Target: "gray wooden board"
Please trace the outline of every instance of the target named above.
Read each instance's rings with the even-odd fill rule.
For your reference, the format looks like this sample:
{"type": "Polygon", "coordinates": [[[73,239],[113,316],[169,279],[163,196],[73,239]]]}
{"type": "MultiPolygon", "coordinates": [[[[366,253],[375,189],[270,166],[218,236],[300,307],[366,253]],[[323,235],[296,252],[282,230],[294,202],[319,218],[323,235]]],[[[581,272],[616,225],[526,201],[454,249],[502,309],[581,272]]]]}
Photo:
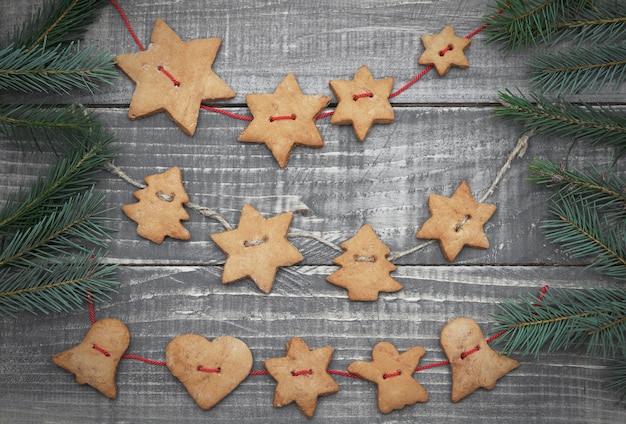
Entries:
{"type": "MultiPolygon", "coordinates": [[[[334,346],[332,369],[346,370],[352,360],[368,360],[377,341],[390,340],[401,351],[420,344],[428,351],[421,364],[445,360],[437,337],[446,321],[463,315],[477,320],[488,337],[494,326],[495,301],[537,291],[546,283],[554,287],[611,286],[614,282],[583,269],[581,261],[573,261],[544,239],[540,227],[550,192],[528,182],[527,164],[536,157],[567,161],[574,166],[610,163],[611,150],[577,145],[571,150],[568,141],[540,136],[531,138],[526,156],[516,159],[488,201],[499,208],[485,228],[492,247],[486,250],[465,248],[453,265],[445,261],[436,243],[393,262],[399,266],[393,275],[405,288],[371,303],[350,302],[344,290],[327,283],[324,278],[338,268],[331,264],[338,252],[314,239],[289,238],[306,258],[298,265],[279,270],[271,295],[264,295],[248,280],[222,286],[221,271],[225,257],[209,236],[224,229],[219,223],[190,212],[191,242],[168,240],[158,246],[135,235],[136,225],[122,214],[120,205],[134,202],[132,186],[103,170],[97,189],[107,194],[108,215],[116,219],[107,260],[118,265],[119,292],[96,308],[97,318],[118,318],[128,324],[132,335],[129,352],[162,361],[168,341],[183,333],[198,333],[210,339],[226,334],[243,339],[253,351],[255,371],[263,368],[262,360],[284,355],[286,342],[293,336],[303,337],[311,347],[334,346]]],[[[195,137],[187,137],[163,114],[132,122],[125,117],[134,86],[125,76],[91,97],[76,92],[69,96],[6,96],[9,102],[87,103],[116,136],[121,155],[114,163],[136,180],[180,165],[190,201],[214,209],[235,226],[244,203],[251,204],[267,217],[293,210],[292,229],[315,233],[338,246],[368,222],[391,251],[403,251],[421,243],[414,234],[428,217],[427,199],[430,192],[448,196],[466,179],[476,198],[482,197],[515,145],[522,126],[503,123],[492,114],[497,90],[518,87],[526,91],[527,52],[504,56],[479,33],[467,51],[471,66],[468,70],[452,69],[444,79],[432,72],[393,101],[396,118],[392,124],[375,126],[363,143],[358,142],[349,126],[333,126],[327,118],[316,122],[325,141],[323,149],[296,148],[286,169],[279,169],[266,146],[240,143],[236,139],[247,123],[202,111],[195,137]]],[[[184,40],[207,37],[223,38],[214,69],[237,93],[237,98],[219,103],[231,112],[247,115],[246,93],[271,93],[286,74],[294,71],[305,94],[329,94],[328,80],[350,79],[359,66],[367,64],[376,78],[395,77],[397,89],[424,68],[417,65],[423,33],[437,33],[448,22],[463,36],[479,26],[481,16],[489,12],[486,1],[321,1],[317,3],[288,1],[188,1],[174,2],[121,2],[137,34],[147,46],[154,21],[161,16],[184,40]]],[[[269,376],[252,376],[210,412],[201,411],[167,369],[129,360],[122,361],[117,378],[119,398],[111,402],[90,387],[77,385],[72,375],[51,364],[50,356],[79,342],[89,327],[89,314],[84,310],[46,316],[0,317],[0,422],[201,422],[292,422],[307,421],[294,405],[279,409],[271,407],[275,383],[269,376]]],[[[342,391],[319,401],[314,421],[351,422],[459,422],[474,419],[508,422],[625,422],[626,412],[613,393],[604,389],[605,364],[576,350],[563,353],[543,353],[539,359],[513,354],[522,366],[502,379],[492,392],[481,390],[458,404],[450,403],[450,368],[434,368],[415,375],[431,394],[429,402],[384,415],[377,411],[375,385],[336,375],[342,391]]],[[[27,187],[47,169],[54,157],[0,138],[0,208],[9,194],[27,187]]],[[[107,5],[90,28],[84,45],[96,45],[115,54],[138,51],[114,8],[107,5]]],[[[7,33],[30,14],[37,0],[7,3],[0,20],[7,33]]],[[[625,88],[586,94],[576,98],[611,103],[623,111],[625,88]]]]}

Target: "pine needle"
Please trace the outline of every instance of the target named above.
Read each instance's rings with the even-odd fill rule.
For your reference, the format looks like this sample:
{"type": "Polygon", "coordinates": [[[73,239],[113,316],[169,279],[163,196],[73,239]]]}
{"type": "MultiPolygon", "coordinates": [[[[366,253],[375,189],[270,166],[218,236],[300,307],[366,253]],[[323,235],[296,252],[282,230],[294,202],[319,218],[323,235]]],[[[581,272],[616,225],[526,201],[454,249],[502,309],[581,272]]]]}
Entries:
{"type": "Polygon", "coordinates": [[[622,401],[626,399],[626,358],[625,358],[616,364],[610,367],[609,368],[610,375],[607,380],[607,388],[611,390],[617,391],[621,397],[622,401]]]}
{"type": "Polygon", "coordinates": [[[592,7],[579,10],[576,16],[567,21],[557,23],[557,27],[560,31],[557,37],[552,40],[552,46],[564,40],[571,40],[577,42],[579,48],[583,44],[610,44],[623,42],[626,38],[626,4],[622,1],[596,1],[592,7]]]}

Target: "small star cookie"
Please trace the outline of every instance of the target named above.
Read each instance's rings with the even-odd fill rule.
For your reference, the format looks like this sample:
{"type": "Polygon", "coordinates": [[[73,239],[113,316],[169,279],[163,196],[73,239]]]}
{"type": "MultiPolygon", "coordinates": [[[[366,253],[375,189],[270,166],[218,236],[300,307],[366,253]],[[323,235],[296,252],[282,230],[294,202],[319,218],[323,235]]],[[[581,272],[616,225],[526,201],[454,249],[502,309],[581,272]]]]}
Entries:
{"type": "Polygon", "coordinates": [[[317,404],[317,397],[337,393],[340,388],[327,371],[334,350],[331,346],[310,350],[307,344],[300,337],[294,337],[287,344],[287,352],[285,357],[269,359],[264,362],[265,367],[269,373],[277,382],[273,403],[274,407],[282,407],[295,401],[302,412],[309,418],[313,417],[317,404]]]}
{"type": "Polygon", "coordinates": [[[400,355],[393,345],[387,342],[380,342],[372,350],[372,362],[356,361],[349,365],[348,371],[377,384],[378,388],[378,408],[384,414],[418,402],[426,402],[428,398],[428,392],[412,376],[420,360],[425,354],[424,347],[416,346],[401,354],[400,355]]]}
{"type": "Polygon", "coordinates": [[[330,96],[312,95],[304,95],[301,90],[294,74],[289,73],[278,86],[273,94],[246,94],[246,102],[254,118],[238,137],[238,141],[247,142],[264,143],[270,150],[281,168],[286,166],[293,148],[297,145],[311,147],[322,147],[324,142],[315,124],[315,118],[330,102],[330,96]]]}
{"type": "Polygon", "coordinates": [[[182,206],[189,201],[187,194],[183,186],[180,168],[176,166],[160,174],[156,174],[143,178],[148,187],[134,192],[134,197],[140,202],[121,206],[123,211],[129,218],[138,223],[137,234],[158,244],[162,243],[166,236],[183,240],[189,240],[191,236],[188,230],[181,224],[180,220],[189,220],[189,215],[182,206]]]}
{"type": "Polygon", "coordinates": [[[429,194],[428,201],[431,216],[423,225],[416,235],[417,238],[432,239],[439,240],[444,255],[448,261],[453,261],[465,245],[472,247],[485,249],[489,247],[489,242],[484,232],[483,226],[496,211],[496,205],[477,202],[474,199],[467,183],[463,181],[452,196],[448,198],[434,194],[429,194]]]}
{"type": "Polygon", "coordinates": [[[391,252],[386,245],[378,238],[370,225],[366,224],[358,231],[356,235],[341,245],[345,252],[333,260],[334,264],[342,266],[341,268],[327,277],[327,281],[333,284],[347,289],[349,299],[359,301],[374,301],[378,299],[379,292],[394,292],[402,289],[402,285],[392,278],[389,273],[397,268],[385,258],[391,252]]]}
{"type": "Polygon", "coordinates": [[[117,388],[115,384],[116,373],[119,362],[130,343],[130,332],[124,323],[116,319],[103,319],[94,323],[85,336],[82,342],[71,348],[53,356],[53,362],[58,366],[76,375],[77,384],[88,384],[96,389],[109,398],[113,399],[117,398],[117,388]]]}
{"type": "Polygon", "coordinates": [[[373,124],[386,124],[394,121],[394,112],[388,100],[394,81],[392,77],[379,80],[375,80],[367,66],[362,66],[351,80],[332,80],[329,84],[332,91],[338,101],[338,105],[331,118],[331,123],[341,125],[352,124],[356,136],[359,141],[363,141],[373,124]]]}
{"type": "Polygon", "coordinates": [[[232,98],[236,93],[211,70],[212,66],[221,44],[220,38],[198,39],[185,42],[161,19],[157,19],[148,49],[140,52],[119,55],[113,60],[137,86],[132,97],[128,114],[130,119],[141,118],[164,111],[187,135],[192,136],[196,128],[201,102],[232,98]]]}
{"type": "Polygon", "coordinates": [[[422,53],[417,62],[421,65],[434,65],[440,76],[444,76],[449,70],[451,66],[455,66],[463,68],[469,68],[469,63],[463,51],[471,44],[471,40],[463,37],[456,36],[454,30],[450,25],[446,25],[442,31],[438,34],[422,35],[422,42],[426,50],[422,53]]]}
{"type": "Polygon", "coordinates": [[[263,293],[270,293],[273,284],[275,275],[279,267],[292,265],[302,260],[303,256],[296,248],[287,241],[286,237],[292,218],[293,214],[288,212],[266,219],[255,209],[251,205],[244,204],[238,227],[218,234],[211,235],[214,242],[228,255],[221,278],[224,284],[233,282],[249,276],[263,293]]]}

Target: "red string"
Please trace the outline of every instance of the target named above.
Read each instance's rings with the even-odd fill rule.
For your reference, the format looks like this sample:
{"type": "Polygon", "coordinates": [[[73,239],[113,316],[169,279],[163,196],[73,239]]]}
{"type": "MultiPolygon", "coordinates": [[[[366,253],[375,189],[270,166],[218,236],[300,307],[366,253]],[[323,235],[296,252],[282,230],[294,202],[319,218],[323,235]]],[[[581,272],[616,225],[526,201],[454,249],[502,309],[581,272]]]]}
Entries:
{"type": "Polygon", "coordinates": [[[209,373],[220,373],[222,369],[218,368],[210,368],[199,366],[197,368],[198,371],[209,373]]]}
{"type": "Polygon", "coordinates": [[[254,119],[251,117],[242,115],[238,115],[227,111],[222,109],[206,106],[208,105],[201,104],[200,108],[201,108],[205,110],[222,114],[231,118],[236,119],[248,121],[252,121],[254,119]]]}
{"type": "Polygon", "coordinates": [[[292,372],[292,374],[294,377],[302,375],[309,375],[313,374],[313,371],[310,369],[307,369],[303,370],[292,372]]]}
{"type": "Polygon", "coordinates": [[[90,320],[92,325],[94,324],[96,320],[95,318],[95,314],[92,296],[91,291],[87,291],[87,297],[89,309],[90,316],[90,320]]]}
{"type": "Polygon", "coordinates": [[[173,83],[176,87],[179,87],[180,86],[180,82],[167,70],[162,66],[158,66],[158,68],[157,69],[166,75],[173,83]]]}
{"type": "Polygon", "coordinates": [[[353,101],[356,101],[360,99],[360,98],[369,97],[373,97],[373,93],[366,92],[364,93],[358,94],[353,96],[353,101]]]}
{"type": "Polygon", "coordinates": [[[117,10],[127,29],[137,45],[142,51],[146,49],[144,47],[143,45],[137,36],[133,29],[124,12],[119,4],[114,0],[109,0],[110,2],[117,10]]]}
{"type": "Polygon", "coordinates": [[[272,122],[280,120],[295,120],[296,118],[296,116],[292,114],[292,115],[273,116],[272,115],[269,119],[270,122],[272,122]]]}
{"type": "Polygon", "coordinates": [[[93,344],[92,347],[93,349],[97,350],[103,354],[104,356],[109,357],[110,355],[110,353],[108,351],[101,347],[95,344],[93,344]]]}
{"type": "Polygon", "coordinates": [[[161,366],[165,366],[168,364],[164,361],[157,361],[146,358],[140,356],[129,354],[125,354],[121,357],[124,359],[131,359],[140,361],[151,365],[161,366]]]}

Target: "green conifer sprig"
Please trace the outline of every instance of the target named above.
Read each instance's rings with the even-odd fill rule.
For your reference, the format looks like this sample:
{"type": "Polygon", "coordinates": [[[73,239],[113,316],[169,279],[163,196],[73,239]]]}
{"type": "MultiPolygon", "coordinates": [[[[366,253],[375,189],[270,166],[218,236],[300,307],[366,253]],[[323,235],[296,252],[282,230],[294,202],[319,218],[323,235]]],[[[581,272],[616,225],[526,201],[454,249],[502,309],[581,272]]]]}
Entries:
{"type": "Polygon", "coordinates": [[[621,397],[622,401],[626,399],[626,390],[623,389],[626,387],[626,358],[619,361],[610,368],[609,376],[607,378],[607,388],[622,393],[621,397]]]}
{"type": "Polygon", "coordinates": [[[519,47],[528,47],[540,43],[548,43],[553,36],[559,32],[558,22],[566,21],[593,2],[586,0],[497,0],[495,4],[489,7],[502,13],[490,13],[483,18],[483,22],[488,25],[484,31],[487,35],[486,42],[501,42],[506,52],[519,47]]]}
{"type": "Polygon", "coordinates": [[[613,83],[616,90],[626,79],[626,45],[620,45],[599,45],[589,48],[580,48],[562,53],[558,52],[537,55],[528,63],[533,69],[530,80],[534,87],[546,92],[554,92],[558,96],[577,93],[594,88],[598,92],[607,84],[613,83]]]}
{"type": "Polygon", "coordinates": [[[574,41],[578,43],[578,48],[583,43],[591,45],[601,43],[606,45],[621,42],[626,39],[626,3],[619,1],[609,0],[607,1],[595,1],[591,7],[580,9],[575,17],[569,21],[557,23],[557,27],[560,31],[550,43],[554,45],[565,39],[574,41]]]}
{"type": "Polygon", "coordinates": [[[66,47],[59,45],[49,48],[45,42],[29,50],[25,47],[17,47],[10,45],[0,51],[0,90],[14,90],[24,92],[45,92],[68,93],[72,88],[85,89],[92,93],[103,83],[110,84],[117,75],[114,69],[113,55],[105,52],[99,52],[92,48],[80,49],[79,44],[70,44],[66,47]]]}
{"type": "Polygon", "coordinates": [[[96,12],[109,2],[106,0],[51,0],[44,4],[32,18],[24,23],[21,28],[15,35],[13,44],[30,50],[45,43],[50,46],[55,46],[59,44],[70,44],[82,38],[87,28],[95,19],[96,12]]]}
{"type": "Polygon", "coordinates": [[[521,94],[515,95],[509,90],[497,93],[502,106],[495,109],[496,114],[509,121],[524,121],[528,129],[535,129],[544,134],[566,137],[571,137],[575,140],[585,140],[592,146],[603,144],[614,146],[618,157],[626,151],[626,116],[618,113],[608,106],[593,107],[587,104],[580,106],[565,102],[552,102],[542,95],[538,94],[531,94],[532,100],[521,94]]]}
{"type": "Polygon", "coordinates": [[[626,290],[617,288],[611,289],[600,288],[572,289],[549,288],[541,301],[535,296],[528,294],[522,295],[518,301],[504,300],[497,303],[500,312],[492,316],[499,324],[495,331],[506,331],[505,335],[495,342],[503,345],[503,352],[521,351],[526,355],[538,356],[544,347],[550,352],[586,345],[588,354],[594,356],[602,356],[605,360],[626,353],[626,290]]]}

